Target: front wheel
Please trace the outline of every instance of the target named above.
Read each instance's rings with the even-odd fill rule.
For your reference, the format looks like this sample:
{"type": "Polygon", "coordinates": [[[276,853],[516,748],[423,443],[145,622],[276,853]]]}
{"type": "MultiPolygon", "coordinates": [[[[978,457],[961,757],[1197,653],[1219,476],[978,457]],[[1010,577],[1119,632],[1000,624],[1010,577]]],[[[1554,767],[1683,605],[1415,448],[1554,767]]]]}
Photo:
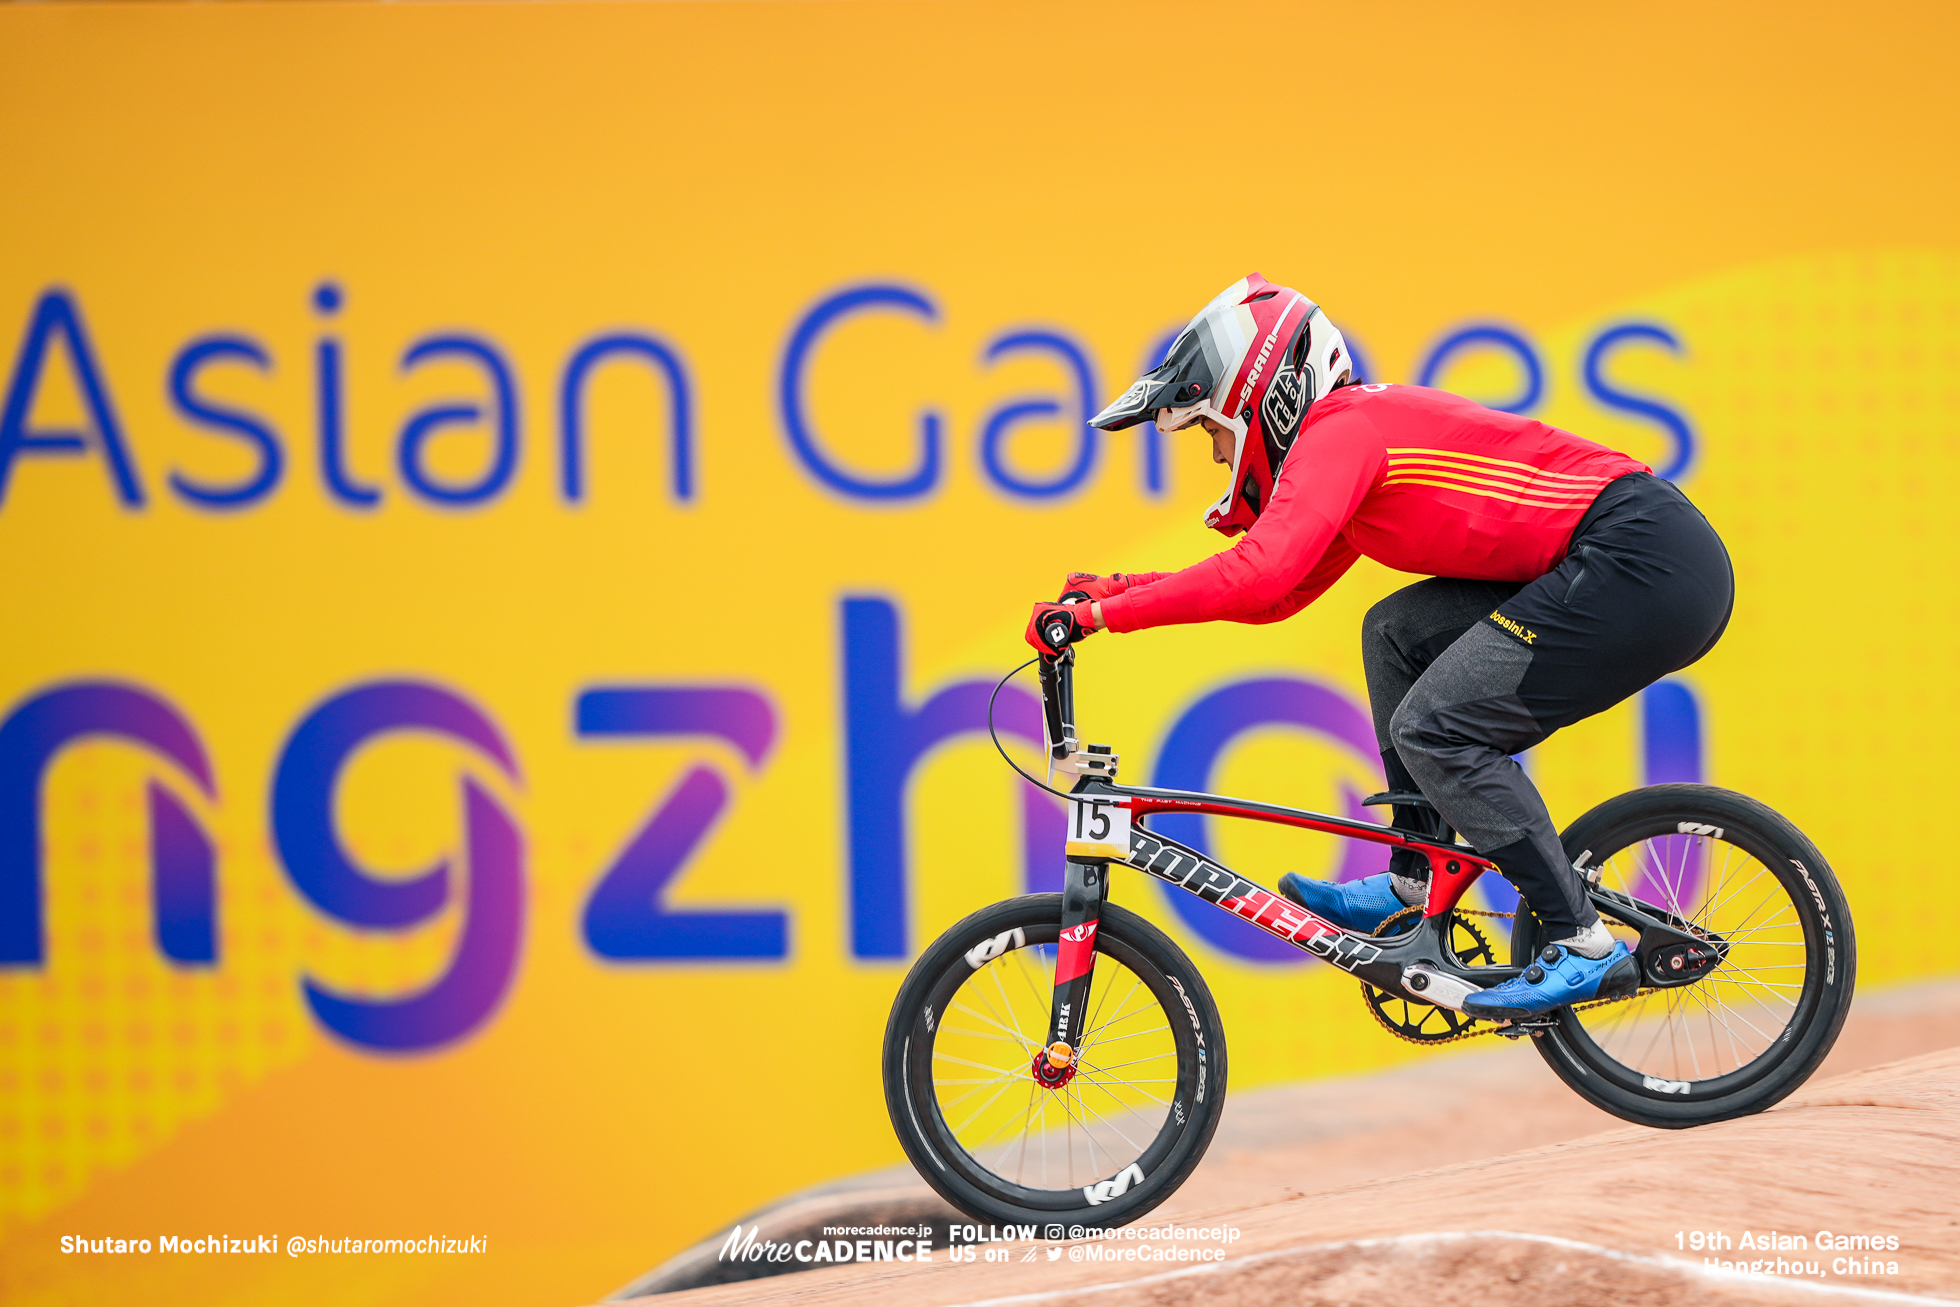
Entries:
{"type": "MultiPolygon", "coordinates": [[[[1575,822],[1563,835],[1566,856],[1599,873],[1598,887],[1664,913],[1727,950],[1720,964],[1691,985],[1641,988],[1631,999],[1561,1009],[1551,1027],[1533,1032],[1536,1047],[1557,1075],[1581,1096],[1624,1119],[1653,1127],[1682,1128],[1763,1111],[1799,1087],[1828,1055],[1849,1012],[1857,965],[1849,904],[1819,850],[1788,821],[1758,801],[1710,785],[1668,784],[1633,791],[1602,803],[1575,822]]],[[[1512,960],[1528,959],[1545,943],[1536,919],[1521,910],[1513,930],[1512,960]]],[[[1612,933],[1634,947],[1637,933],[1601,913],[1612,933]]]]}
{"type": "Polygon", "coordinates": [[[1203,981],[1175,942],[1137,915],[1111,903],[1101,908],[1093,978],[1072,1074],[1052,1088],[1033,1074],[1049,1024],[1062,903],[1059,893],[1006,900],[973,914],[946,932],[922,954],[898,993],[885,1034],[884,1079],[889,1116],[909,1159],[932,1187],[966,1215],[993,1222],[1109,1228],[1131,1223],[1166,1199],[1198,1164],[1217,1126],[1226,1084],[1226,1049],[1217,1009],[1203,981]]]}

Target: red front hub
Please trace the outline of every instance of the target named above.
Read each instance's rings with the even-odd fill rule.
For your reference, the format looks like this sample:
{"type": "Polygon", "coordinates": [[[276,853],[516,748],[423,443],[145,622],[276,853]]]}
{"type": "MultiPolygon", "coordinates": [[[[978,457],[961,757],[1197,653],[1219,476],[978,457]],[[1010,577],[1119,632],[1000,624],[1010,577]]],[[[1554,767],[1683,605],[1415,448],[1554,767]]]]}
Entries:
{"type": "Polygon", "coordinates": [[[1066,1085],[1075,1076],[1076,1064],[1072,1058],[1062,1065],[1056,1066],[1050,1050],[1042,1049],[1035,1054],[1032,1063],[1032,1074],[1037,1082],[1047,1088],[1058,1089],[1066,1085]]]}

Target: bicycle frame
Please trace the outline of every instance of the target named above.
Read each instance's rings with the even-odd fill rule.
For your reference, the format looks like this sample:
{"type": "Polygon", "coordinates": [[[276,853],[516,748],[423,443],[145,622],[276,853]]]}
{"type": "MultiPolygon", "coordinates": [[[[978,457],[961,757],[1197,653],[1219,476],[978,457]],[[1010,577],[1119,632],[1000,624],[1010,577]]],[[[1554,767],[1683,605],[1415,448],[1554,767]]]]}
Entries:
{"type": "MultiPolygon", "coordinates": [[[[1522,965],[1462,965],[1449,942],[1450,913],[1491,863],[1464,846],[1387,826],[1305,810],[1205,793],[1126,786],[1114,782],[1118,758],[1107,746],[1079,745],[1075,737],[1072,674],[1075,650],[1038,660],[1049,752],[1055,770],[1075,776],[1069,795],[1075,829],[1069,842],[1049,1039],[1073,1051],[1079,1042],[1095,956],[1094,938],[1112,864],[1133,867],[1212,904],[1396,997],[1458,1009],[1469,994],[1520,975],[1522,965]],[[1414,850],[1428,859],[1429,891],[1414,929],[1387,937],[1345,930],[1178,841],[1140,827],[1143,818],[1176,813],[1242,818],[1414,850]],[[1124,845],[1105,842],[1117,828],[1128,828],[1124,845]]],[[[1698,979],[1726,956],[1726,942],[1697,933],[1658,907],[1616,896],[1591,884],[1588,891],[1598,910],[1642,932],[1638,947],[1644,984],[1671,987],[1698,979]],[[1685,945],[1710,955],[1706,964],[1664,975],[1659,968],[1685,945]]]]}

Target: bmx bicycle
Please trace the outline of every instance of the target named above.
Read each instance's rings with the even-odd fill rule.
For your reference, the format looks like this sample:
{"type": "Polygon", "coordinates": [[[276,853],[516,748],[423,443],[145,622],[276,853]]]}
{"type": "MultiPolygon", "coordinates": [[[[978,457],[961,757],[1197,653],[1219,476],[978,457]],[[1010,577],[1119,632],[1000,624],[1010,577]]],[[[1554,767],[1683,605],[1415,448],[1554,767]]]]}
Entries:
{"type": "MultiPolygon", "coordinates": [[[[1537,1018],[1493,1023],[1463,1013],[1464,997],[1527,971],[1546,942],[1535,918],[1519,905],[1503,964],[1479,920],[1503,916],[1462,907],[1465,891],[1493,866],[1446,829],[1436,839],[1396,827],[1217,795],[1119,785],[1115,752],[1075,738],[1073,649],[1038,659],[1050,772],[1070,782],[1066,793],[1008,765],[1069,804],[1064,891],[1010,898],[969,915],[925,949],[898,991],[883,1040],[883,1076],[889,1117],[910,1160],[935,1191],[976,1220],[1113,1228],[1136,1220],[1170,1196],[1198,1165],[1217,1127],[1227,1084],[1226,1040],[1217,1005],[1190,959],[1163,931],[1109,899],[1111,870],[1129,866],[1231,913],[1357,978],[1366,1004],[1389,1033],[1420,1044],[1444,1043],[1486,1034],[1529,1039],[1557,1075],[1586,1100],[1635,1124],[1679,1129],[1762,1111],[1799,1087],[1832,1048],[1851,1005],[1857,955],[1848,903],[1821,853],[1789,822],[1755,799],[1705,784],[1660,784],[1613,797],[1580,817],[1561,837],[1597,911],[1638,960],[1637,982],[1537,1018]],[[1420,851],[1430,866],[1427,902],[1393,914],[1368,935],[1342,929],[1147,825],[1152,816],[1176,813],[1254,820],[1420,851]]],[[[1363,804],[1424,804],[1419,794],[1383,792],[1363,804]]]]}

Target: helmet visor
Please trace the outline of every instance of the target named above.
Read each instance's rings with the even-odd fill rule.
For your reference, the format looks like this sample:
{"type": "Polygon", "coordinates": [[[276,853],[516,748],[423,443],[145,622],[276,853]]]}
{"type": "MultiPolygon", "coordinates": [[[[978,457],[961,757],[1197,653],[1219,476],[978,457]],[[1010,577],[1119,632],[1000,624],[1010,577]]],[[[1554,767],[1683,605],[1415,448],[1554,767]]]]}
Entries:
{"type": "MultiPolygon", "coordinates": [[[[1163,363],[1143,376],[1089,423],[1103,430],[1118,430],[1149,420],[1161,410],[1169,409],[1173,414],[1204,408],[1208,416],[1223,417],[1215,411],[1219,388],[1229,380],[1225,371],[1231,359],[1217,338],[1217,325],[1202,318],[1184,331],[1172,345],[1163,363]]],[[[1178,425],[1189,425],[1190,417],[1178,425]]]]}

